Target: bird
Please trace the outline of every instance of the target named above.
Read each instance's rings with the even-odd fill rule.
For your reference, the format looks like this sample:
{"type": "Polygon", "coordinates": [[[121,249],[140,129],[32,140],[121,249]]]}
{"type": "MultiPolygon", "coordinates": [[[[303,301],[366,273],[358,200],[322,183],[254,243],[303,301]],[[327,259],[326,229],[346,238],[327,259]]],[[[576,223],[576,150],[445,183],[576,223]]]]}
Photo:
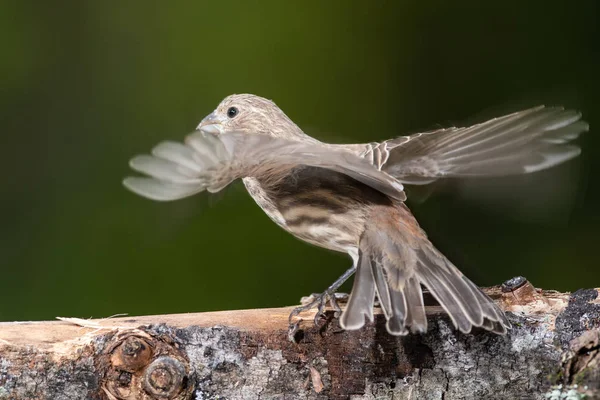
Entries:
{"type": "Polygon", "coordinates": [[[252,94],[233,94],[222,100],[215,110],[206,116],[183,142],[165,141],[155,146],[149,155],[138,155],[131,159],[130,168],[144,175],[124,178],[123,186],[139,195],[157,201],[171,201],[191,196],[204,191],[216,193],[240,178],[250,195],[272,221],[297,238],[320,247],[348,254],[352,261],[352,266],[322,293],[290,313],[290,321],[301,312],[313,307],[318,307],[315,323],[329,300],[339,310],[335,295],[340,286],[355,274],[348,302],[339,319],[340,326],[346,330],[356,330],[373,321],[376,299],[386,319],[386,331],[395,336],[427,332],[428,326],[423,297],[424,290],[428,290],[446,312],[456,329],[464,333],[480,328],[502,335],[512,326],[503,310],[433,245],[407,206],[404,185],[423,185],[446,178],[491,177],[532,173],[558,165],[580,155],[580,146],[570,143],[589,128],[579,112],[558,107],[539,106],[499,117],[472,126],[443,128],[377,142],[358,144],[331,144],[320,141],[306,134],[271,100],[252,94]]]}

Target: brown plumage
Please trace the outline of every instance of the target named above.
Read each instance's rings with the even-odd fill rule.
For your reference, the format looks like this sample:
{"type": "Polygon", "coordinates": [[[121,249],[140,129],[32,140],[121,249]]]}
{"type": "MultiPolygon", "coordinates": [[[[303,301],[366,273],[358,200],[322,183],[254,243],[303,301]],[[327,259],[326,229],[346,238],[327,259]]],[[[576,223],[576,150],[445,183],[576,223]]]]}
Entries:
{"type": "Polygon", "coordinates": [[[555,108],[538,107],[502,117],[468,128],[452,128],[391,139],[380,143],[337,145],[323,143],[305,134],[272,101],[253,95],[229,95],[186,139],[185,145],[173,142],[163,142],[154,148],[151,156],[138,156],[131,160],[132,168],[150,177],[125,178],[124,185],[141,196],[164,201],[186,197],[202,191],[216,192],[240,177],[249,193],[273,221],[296,237],[315,245],[350,254],[354,265],[315,301],[319,308],[352,273],[356,274],[348,305],[341,317],[341,325],[347,329],[357,329],[373,318],[373,300],[377,297],[387,319],[387,330],[395,335],[427,331],[427,321],[423,307],[422,286],[426,287],[448,313],[456,327],[465,333],[478,326],[502,334],[510,325],[503,312],[432,245],[406,206],[402,183],[425,184],[444,177],[492,176],[528,173],[551,167],[579,155],[579,148],[567,143],[588,129],[577,112],[555,108]]]}

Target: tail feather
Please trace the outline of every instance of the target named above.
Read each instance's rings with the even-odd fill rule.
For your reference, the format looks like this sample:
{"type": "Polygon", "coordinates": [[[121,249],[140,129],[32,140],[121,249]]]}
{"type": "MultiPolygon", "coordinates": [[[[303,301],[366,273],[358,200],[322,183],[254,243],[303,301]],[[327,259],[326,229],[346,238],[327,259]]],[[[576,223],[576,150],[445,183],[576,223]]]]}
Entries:
{"type": "Polygon", "coordinates": [[[499,334],[505,334],[507,330],[511,327],[511,325],[506,316],[493,302],[490,298],[481,291],[476,285],[469,281],[473,288],[473,289],[477,294],[485,317],[482,326],[483,328],[499,334]]]}
{"type": "Polygon", "coordinates": [[[435,249],[431,243],[422,243],[419,260],[415,273],[421,282],[429,289],[432,294],[449,315],[459,330],[466,333],[471,331],[472,327],[480,327],[499,333],[505,333],[510,324],[503,313],[488,296],[483,293],[478,287],[461,273],[451,262],[435,249]]]}
{"type": "Polygon", "coordinates": [[[370,267],[372,259],[370,253],[360,252],[352,290],[347,307],[340,319],[340,324],[344,329],[353,330],[361,328],[365,322],[365,317],[372,322],[374,318],[373,313],[375,294],[375,287],[373,279],[373,275],[370,267]]]}
{"type": "Polygon", "coordinates": [[[385,315],[388,320],[392,315],[392,301],[388,284],[386,276],[385,276],[381,262],[377,260],[373,260],[371,263],[371,269],[373,276],[377,297],[379,301],[381,307],[385,315]]]}
{"type": "Polygon", "coordinates": [[[390,296],[392,301],[391,306],[391,316],[387,319],[386,327],[389,333],[393,335],[404,335],[408,334],[407,325],[408,304],[404,292],[401,290],[390,290],[390,296]]]}
{"type": "Polygon", "coordinates": [[[420,332],[426,332],[427,328],[427,318],[426,318],[423,300],[423,295],[421,285],[416,277],[412,277],[405,283],[404,294],[408,305],[410,305],[407,310],[408,313],[407,318],[407,322],[410,326],[413,333],[420,332]]]}
{"type": "Polygon", "coordinates": [[[373,260],[371,266],[377,295],[381,307],[387,320],[386,328],[391,334],[398,335],[404,335],[408,333],[407,327],[410,326],[413,332],[425,332],[427,328],[427,322],[424,310],[422,290],[418,280],[413,277],[405,281],[404,290],[395,290],[388,283],[384,270],[383,263],[379,260],[373,260]]]}
{"type": "Polygon", "coordinates": [[[467,316],[462,305],[458,299],[452,288],[448,286],[442,276],[436,274],[428,268],[421,265],[417,274],[420,280],[429,290],[433,296],[449,315],[455,326],[462,332],[468,332],[471,330],[472,322],[467,316]]]}
{"type": "Polygon", "coordinates": [[[472,324],[478,326],[482,324],[484,316],[480,302],[477,295],[473,292],[472,287],[461,272],[455,267],[440,253],[432,246],[432,245],[424,244],[420,250],[417,250],[419,260],[416,271],[417,275],[426,274],[431,285],[438,286],[443,286],[438,290],[447,290],[449,295],[453,296],[464,314],[472,324]]]}
{"type": "Polygon", "coordinates": [[[389,333],[395,335],[405,335],[409,332],[426,332],[427,326],[421,284],[426,287],[449,315],[453,323],[461,332],[468,333],[475,327],[480,327],[503,335],[510,326],[503,312],[474,284],[469,280],[425,238],[416,241],[417,249],[407,248],[409,242],[393,242],[400,250],[393,253],[397,255],[402,254],[409,257],[389,257],[390,238],[379,230],[370,234],[368,230],[361,241],[361,253],[359,259],[353,288],[348,305],[341,318],[341,326],[346,329],[358,329],[364,325],[366,319],[373,320],[372,309],[376,293],[387,321],[386,327],[389,333]],[[377,242],[383,240],[381,247],[377,248],[377,242]],[[400,281],[396,280],[399,276],[404,278],[400,281]]]}

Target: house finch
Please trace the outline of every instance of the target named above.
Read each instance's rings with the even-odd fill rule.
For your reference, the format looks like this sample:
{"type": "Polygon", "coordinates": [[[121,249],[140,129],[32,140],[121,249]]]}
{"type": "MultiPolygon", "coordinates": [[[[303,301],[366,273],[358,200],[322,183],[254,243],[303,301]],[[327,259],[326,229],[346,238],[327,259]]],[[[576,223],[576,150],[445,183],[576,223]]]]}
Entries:
{"type": "Polygon", "coordinates": [[[433,246],[405,204],[406,198],[402,184],[424,184],[447,177],[494,176],[528,173],[551,167],[577,156],[580,148],[566,144],[588,128],[578,112],[542,106],[508,115],[466,128],[449,128],[392,139],[379,143],[339,145],[323,143],[305,134],[272,101],[250,94],[228,96],[198,125],[197,130],[186,138],[185,143],[162,142],[152,150],[152,155],[137,156],[131,160],[130,167],[150,177],[129,177],[124,180],[124,186],[141,196],[160,201],[177,200],[203,191],[216,192],[241,177],[250,195],[274,222],[298,238],[321,247],[349,254],[353,261],[352,267],[312,302],[295,310],[289,318],[312,306],[318,306],[318,316],[343,282],[356,273],[348,304],[340,319],[341,327],[351,330],[361,328],[367,319],[373,321],[373,308],[376,295],[387,321],[386,326],[389,333],[395,335],[427,331],[427,322],[423,302],[423,285],[448,313],[456,328],[465,333],[477,326],[503,335],[510,324],[502,310],[433,246]]]}

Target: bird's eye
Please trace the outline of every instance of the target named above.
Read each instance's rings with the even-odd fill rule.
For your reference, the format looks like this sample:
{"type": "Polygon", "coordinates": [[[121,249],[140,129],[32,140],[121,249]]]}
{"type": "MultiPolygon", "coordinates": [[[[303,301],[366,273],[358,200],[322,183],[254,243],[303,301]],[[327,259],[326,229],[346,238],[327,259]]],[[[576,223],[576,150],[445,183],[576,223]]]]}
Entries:
{"type": "Polygon", "coordinates": [[[237,108],[235,107],[230,107],[227,111],[227,116],[230,118],[234,118],[238,113],[239,112],[237,108]]]}

